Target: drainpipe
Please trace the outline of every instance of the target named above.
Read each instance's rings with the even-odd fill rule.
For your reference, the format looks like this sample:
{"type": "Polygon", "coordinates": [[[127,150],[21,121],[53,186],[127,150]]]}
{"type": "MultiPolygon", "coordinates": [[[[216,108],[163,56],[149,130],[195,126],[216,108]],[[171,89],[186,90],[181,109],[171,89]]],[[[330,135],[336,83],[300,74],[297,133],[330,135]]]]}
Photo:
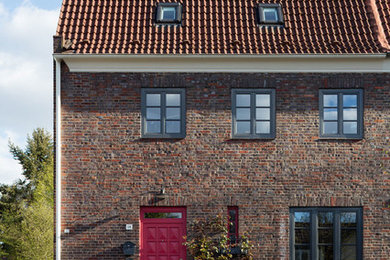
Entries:
{"type": "Polygon", "coordinates": [[[56,206],[56,260],[61,260],[61,62],[62,60],[55,57],[54,58],[56,66],[56,109],[56,127],[55,125],[56,133],[56,159],[55,157],[56,163],[56,206]]]}

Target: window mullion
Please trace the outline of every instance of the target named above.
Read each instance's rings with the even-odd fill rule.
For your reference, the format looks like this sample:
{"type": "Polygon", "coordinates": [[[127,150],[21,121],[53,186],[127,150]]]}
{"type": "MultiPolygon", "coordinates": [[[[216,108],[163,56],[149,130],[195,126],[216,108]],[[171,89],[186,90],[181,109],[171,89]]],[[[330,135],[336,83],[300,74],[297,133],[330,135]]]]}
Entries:
{"type": "Polygon", "coordinates": [[[166,134],[165,128],[166,122],[166,96],[167,92],[162,92],[161,95],[162,100],[161,101],[161,132],[162,136],[165,136],[166,134]]]}
{"type": "Polygon", "coordinates": [[[338,102],[337,106],[338,116],[338,133],[339,135],[343,135],[343,105],[342,101],[343,99],[343,95],[342,93],[338,93],[338,102]]]}
{"type": "Polygon", "coordinates": [[[334,234],[334,260],[340,260],[341,251],[340,242],[341,235],[340,216],[340,211],[335,211],[334,214],[334,228],[333,226],[334,234]]]}
{"type": "Polygon", "coordinates": [[[311,219],[310,230],[310,237],[311,235],[310,242],[311,259],[318,259],[318,232],[317,213],[318,213],[317,210],[310,211],[311,215],[310,214],[311,219]]]}
{"type": "Polygon", "coordinates": [[[255,130],[256,124],[255,109],[256,105],[255,101],[256,93],[251,93],[250,106],[251,125],[251,135],[253,135],[254,136],[256,132],[256,128],[255,130]]]}

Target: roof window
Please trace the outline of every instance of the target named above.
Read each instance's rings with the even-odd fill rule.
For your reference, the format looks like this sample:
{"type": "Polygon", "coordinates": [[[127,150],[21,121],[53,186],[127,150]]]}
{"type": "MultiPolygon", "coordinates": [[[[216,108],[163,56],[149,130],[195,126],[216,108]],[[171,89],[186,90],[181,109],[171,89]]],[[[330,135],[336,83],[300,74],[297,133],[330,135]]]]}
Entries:
{"type": "Polygon", "coordinates": [[[157,5],[157,9],[156,22],[159,23],[181,23],[182,10],[182,6],[178,3],[160,3],[157,5]]]}
{"type": "Polygon", "coordinates": [[[283,15],[280,4],[259,4],[258,7],[259,18],[259,22],[260,24],[273,25],[282,25],[284,21],[283,19],[283,15]]]}

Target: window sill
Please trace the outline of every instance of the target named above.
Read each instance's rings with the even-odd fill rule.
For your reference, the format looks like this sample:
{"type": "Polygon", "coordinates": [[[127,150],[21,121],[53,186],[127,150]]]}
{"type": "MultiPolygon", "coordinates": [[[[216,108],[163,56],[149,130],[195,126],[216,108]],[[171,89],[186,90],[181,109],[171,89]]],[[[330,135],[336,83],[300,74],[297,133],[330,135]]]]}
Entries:
{"type": "Polygon", "coordinates": [[[273,136],[268,137],[254,136],[234,136],[230,138],[232,139],[230,140],[272,140],[276,138],[273,136]]]}
{"type": "Polygon", "coordinates": [[[349,141],[347,140],[353,141],[357,141],[362,140],[365,138],[363,137],[318,137],[317,141],[318,140],[324,141],[331,140],[344,140],[349,141]]]}
{"type": "Polygon", "coordinates": [[[141,139],[148,139],[146,140],[155,139],[183,139],[187,136],[185,135],[158,135],[160,136],[156,135],[145,135],[141,136],[141,139]]]}

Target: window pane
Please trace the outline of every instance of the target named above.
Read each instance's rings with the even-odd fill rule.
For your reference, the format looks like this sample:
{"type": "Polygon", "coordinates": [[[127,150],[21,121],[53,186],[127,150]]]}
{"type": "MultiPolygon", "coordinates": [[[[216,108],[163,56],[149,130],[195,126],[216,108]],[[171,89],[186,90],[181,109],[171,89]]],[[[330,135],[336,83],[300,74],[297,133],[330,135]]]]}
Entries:
{"type": "Polygon", "coordinates": [[[320,260],[332,260],[333,258],[333,246],[320,246],[318,247],[319,253],[318,251],[319,259],[320,260]]]}
{"type": "Polygon", "coordinates": [[[333,213],[331,212],[319,212],[318,215],[318,223],[319,227],[332,227],[333,225],[333,213]]]}
{"type": "Polygon", "coordinates": [[[343,95],[343,106],[346,107],[357,107],[357,95],[343,95]]]}
{"type": "Polygon", "coordinates": [[[236,97],[236,106],[238,106],[249,107],[250,105],[250,95],[248,94],[237,94],[236,97]]]}
{"type": "Polygon", "coordinates": [[[310,258],[310,249],[308,245],[307,246],[299,245],[300,246],[295,246],[295,260],[309,260],[310,258]]]}
{"type": "Polygon", "coordinates": [[[339,96],[335,95],[323,95],[323,103],[324,107],[337,107],[337,97],[339,96]]]}
{"type": "Polygon", "coordinates": [[[306,244],[310,243],[310,230],[308,229],[295,229],[295,243],[298,244],[306,244]]]}
{"type": "Polygon", "coordinates": [[[269,107],[270,107],[270,95],[268,94],[257,94],[256,97],[256,106],[269,107]]]}
{"type": "Polygon", "coordinates": [[[344,227],[356,227],[356,212],[345,212],[340,214],[340,218],[341,226],[344,227]]]}
{"type": "Polygon", "coordinates": [[[159,94],[146,94],[146,105],[149,106],[160,106],[161,95],[159,94]]]}
{"type": "Polygon", "coordinates": [[[337,120],[338,118],[338,116],[337,109],[331,108],[329,109],[325,108],[324,111],[324,118],[322,119],[327,120],[337,120]]]}
{"type": "Polygon", "coordinates": [[[344,244],[356,244],[356,238],[357,232],[356,234],[356,229],[342,229],[341,232],[341,243],[344,244]]]}
{"type": "Polygon", "coordinates": [[[227,231],[231,234],[234,234],[236,230],[236,226],[235,222],[231,221],[229,224],[229,231],[227,231]]]}
{"type": "Polygon", "coordinates": [[[180,106],[180,94],[166,94],[166,105],[169,106],[180,106]]]}
{"type": "Polygon", "coordinates": [[[176,15],[176,8],[174,7],[162,7],[162,19],[165,20],[174,20],[176,15]]]}
{"type": "Polygon", "coordinates": [[[182,218],[182,213],[180,212],[168,212],[170,213],[162,212],[148,212],[144,214],[145,219],[146,218],[182,218]]]}
{"type": "Polygon", "coordinates": [[[180,108],[166,108],[166,119],[180,119],[180,108]]]}
{"type": "Polygon", "coordinates": [[[323,243],[332,244],[333,242],[333,229],[318,229],[318,241],[319,243],[323,243]]]}
{"type": "Polygon", "coordinates": [[[356,246],[342,246],[341,249],[341,260],[355,260],[357,259],[356,254],[356,246]]]}
{"type": "Polygon", "coordinates": [[[264,17],[266,21],[276,21],[278,20],[277,9],[275,8],[264,8],[263,11],[264,17]]]}
{"type": "Polygon", "coordinates": [[[349,108],[347,109],[343,109],[343,119],[346,120],[357,120],[357,109],[353,108],[349,108]]]}
{"type": "Polygon", "coordinates": [[[343,130],[344,134],[357,134],[357,122],[344,122],[343,125],[343,130]]]}
{"type": "Polygon", "coordinates": [[[324,122],[323,125],[323,134],[337,134],[338,130],[337,122],[324,122]]]}
{"type": "Polygon", "coordinates": [[[147,108],[146,113],[146,118],[149,119],[161,119],[160,108],[147,108]]]}
{"type": "Polygon", "coordinates": [[[295,227],[309,227],[310,225],[310,212],[294,212],[294,219],[295,227]]]}
{"type": "Polygon", "coordinates": [[[180,121],[166,121],[166,133],[180,133],[181,129],[180,128],[180,121]]]}
{"type": "Polygon", "coordinates": [[[270,120],[270,109],[268,108],[256,108],[256,119],[259,120],[270,120]]]}
{"type": "Polygon", "coordinates": [[[229,220],[232,222],[236,220],[236,210],[229,210],[229,220]]]}
{"type": "Polygon", "coordinates": [[[229,239],[230,239],[230,243],[233,244],[237,243],[236,235],[234,234],[230,234],[229,239]]]}
{"type": "Polygon", "coordinates": [[[250,120],[250,108],[237,108],[236,111],[236,119],[239,120],[250,120]]]}
{"type": "Polygon", "coordinates": [[[240,121],[242,122],[236,122],[236,126],[237,126],[236,128],[237,134],[250,134],[250,124],[249,120],[248,122],[246,121],[244,122],[240,121]]]}
{"type": "Polygon", "coordinates": [[[161,133],[161,121],[147,121],[146,130],[147,133],[161,133]]]}
{"type": "Polygon", "coordinates": [[[256,122],[256,134],[270,134],[270,122],[256,122]]]}

